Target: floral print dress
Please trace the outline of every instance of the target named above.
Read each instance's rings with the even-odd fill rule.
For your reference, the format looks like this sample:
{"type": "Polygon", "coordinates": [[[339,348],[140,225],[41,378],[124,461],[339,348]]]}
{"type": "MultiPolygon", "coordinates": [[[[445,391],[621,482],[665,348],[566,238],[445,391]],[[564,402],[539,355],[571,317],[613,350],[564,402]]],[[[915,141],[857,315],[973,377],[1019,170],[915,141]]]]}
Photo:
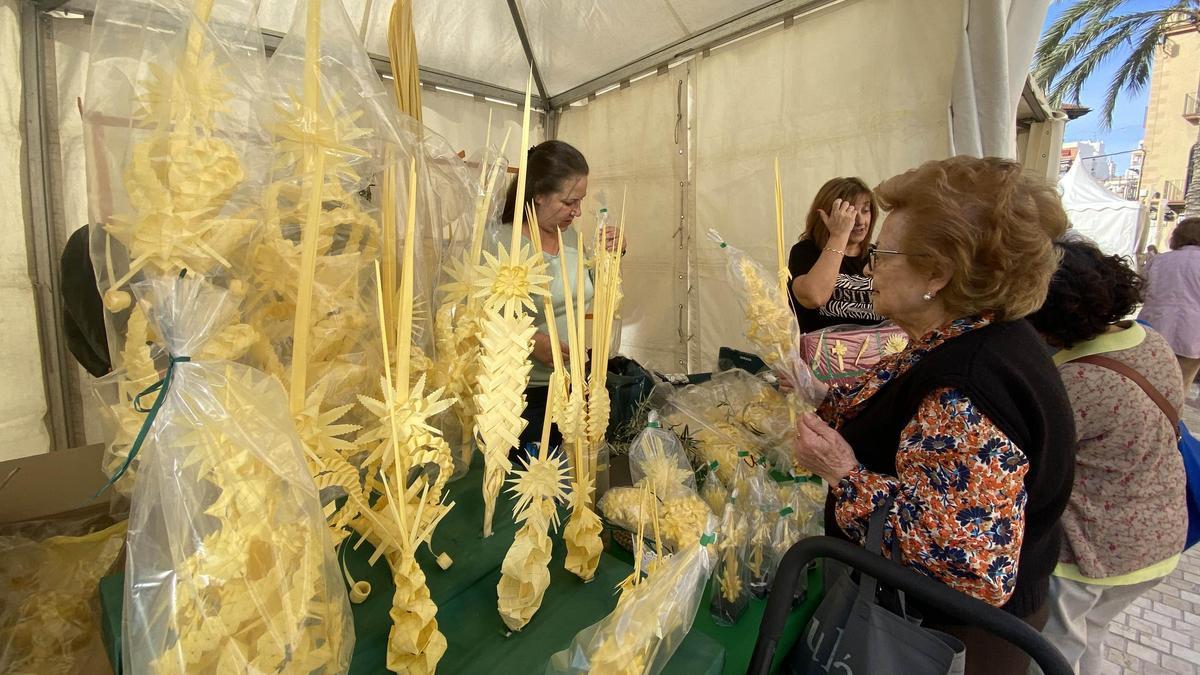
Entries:
{"type": "MultiPolygon", "coordinates": [[[[1024,513],[1027,496],[1023,481],[1030,464],[1022,451],[957,388],[942,388],[929,393],[901,433],[896,458],[896,476],[872,472],[860,464],[832,488],[837,523],[852,540],[863,543],[869,518],[876,505],[890,496],[894,501],[884,533],[884,551],[892,551],[895,544],[905,564],[964,593],[999,607],[1013,593],[1024,527],[1024,513]]],[[[835,429],[856,416],[875,393],[918,363],[929,352],[950,339],[992,323],[988,315],[955,320],[910,344],[903,352],[884,358],[874,369],[852,384],[831,389],[817,413],[835,429]]]]}

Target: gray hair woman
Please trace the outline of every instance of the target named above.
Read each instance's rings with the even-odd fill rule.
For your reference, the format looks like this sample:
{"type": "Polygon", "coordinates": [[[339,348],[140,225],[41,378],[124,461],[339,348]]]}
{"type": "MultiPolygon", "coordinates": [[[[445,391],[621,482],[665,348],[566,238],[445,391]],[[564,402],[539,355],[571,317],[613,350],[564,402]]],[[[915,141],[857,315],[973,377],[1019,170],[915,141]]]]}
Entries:
{"type": "MultiPolygon", "coordinates": [[[[826,533],[862,543],[869,515],[890,497],[893,501],[884,537],[886,551],[899,550],[900,562],[969,595],[998,606],[1039,628],[1045,619],[1044,600],[1060,542],[1059,520],[1070,493],[1074,435],[1069,400],[1046,347],[1024,317],[1041,306],[1058,259],[1051,243],[1067,229],[1066,217],[1054,188],[1025,176],[1017,162],[994,158],[956,157],[927,164],[884,182],[875,190],[882,206],[889,211],[876,246],[869,247],[869,273],[874,279],[874,309],[906,331],[912,342],[902,353],[888,357],[854,383],[830,389],[817,414],[804,416],[797,425],[796,455],[799,463],[828,481],[831,489],[826,511],[826,533]]],[[[1029,660],[1018,649],[980,630],[958,624],[932,607],[919,607],[927,625],[951,633],[967,644],[967,673],[1024,672],[1029,660]]]]}

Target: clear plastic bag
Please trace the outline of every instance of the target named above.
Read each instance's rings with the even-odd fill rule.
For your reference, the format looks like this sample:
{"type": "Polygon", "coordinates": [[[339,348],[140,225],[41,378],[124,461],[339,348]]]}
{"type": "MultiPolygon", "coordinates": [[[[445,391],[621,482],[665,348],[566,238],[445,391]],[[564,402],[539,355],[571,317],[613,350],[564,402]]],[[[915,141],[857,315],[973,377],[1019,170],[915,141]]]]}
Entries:
{"type": "Polygon", "coordinates": [[[633,675],[655,675],[662,670],[690,630],[712,568],[712,552],[707,544],[695,543],[662,561],[647,578],[623,593],[614,611],[600,621],[577,634],[567,649],[553,654],[545,669],[546,675],[603,675],[610,674],[633,675]]]}
{"type": "MultiPolygon", "coordinates": [[[[101,652],[100,629],[91,605],[100,578],[116,558],[124,541],[125,522],[85,534],[48,536],[22,528],[21,532],[0,537],[0,673],[75,673],[88,671],[89,660],[101,652]]],[[[49,530],[58,532],[64,529],[87,532],[97,519],[92,518],[80,523],[47,522],[49,530]]]]}
{"type": "MultiPolygon", "coordinates": [[[[663,545],[669,550],[678,551],[700,539],[706,531],[707,524],[712,514],[706,503],[693,491],[681,491],[668,499],[657,499],[658,523],[663,545]]],[[[647,536],[653,533],[653,513],[642,507],[642,489],[638,487],[616,487],[608,490],[598,501],[599,511],[609,522],[630,532],[637,532],[639,520],[644,521],[647,536]]]]}
{"type": "Polygon", "coordinates": [[[304,462],[302,445],[289,416],[286,396],[276,379],[237,363],[187,359],[236,315],[231,296],[201,279],[176,277],[138,283],[134,290],[172,357],[150,414],[152,419],[140,457],[140,475],[134,489],[129,525],[122,653],[124,670],[129,673],[274,672],[338,673],[347,671],[354,640],[348,600],[313,480],[304,462]]]}
{"type": "Polygon", "coordinates": [[[127,351],[142,345],[126,343],[125,336],[132,305],[129,284],[145,276],[174,275],[183,267],[231,285],[244,272],[248,243],[258,225],[258,198],[269,169],[271,149],[262,132],[262,124],[252,103],[262,90],[265,58],[256,20],[257,3],[240,0],[145,0],[137,2],[100,3],[92,20],[92,39],[83,114],[89,181],[90,250],[105,306],[109,350],[116,368],[122,367],[127,351]]]}
{"type": "MultiPolygon", "coordinates": [[[[265,57],[256,21],[257,3],[240,0],[143,0],[136,2],[100,3],[93,18],[87,85],[83,103],[83,126],[89,178],[89,248],[104,306],[108,346],[115,370],[99,384],[108,447],[103,462],[106,472],[124,463],[142,414],[133,404],[134,396],[158,378],[160,342],[132,298],[130,284],[146,277],[177,274],[184,267],[244,293],[248,245],[260,223],[259,197],[270,166],[272,150],[252,101],[262,92],[265,57]]],[[[219,337],[226,349],[242,348],[240,358],[255,337],[251,327],[240,324],[219,337]]],[[[116,487],[119,493],[129,494],[136,472],[130,471],[116,487]]]]}
{"type": "Polygon", "coordinates": [[[648,426],[632,441],[629,452],[629,461],[631,477],[635,485],[648,481],[652,491],[661,499],[668,499],[684,490],[696,493],[695,475],[679,440],[675,434],[661,427],[656,413],[651,411],[648,426]]]}
{"type": "Polygon", "coordinates": [[[708,235],[728,256],[727,274],[732,287],[741,291],[738,297],[746,316],[746,336],[758,353],[769,366],[776,368],[788,359],[800,337],[799,327],[791,310],[785,291],[781,286],[776,274],[770,274],[755,260],[738,249],[727,244],[716,230],[710,229],[708,235]]]}
{"type": "Polygon", "coordinates": [[[748,509],[749,533],[747,545],[747,563],[749,575],[750,590],[755,597],[764,598],[770,590],[780,558],[779,546],[775,539],[778,531],[781,507],[770,486],[764,483],[760,484],[760,492],[752,499],[748,509]]]}
{"type": "Polygon", "coordinates": [[[704,481],[700,489],[700,494],[702,498],[714,514],[723,513],[730,496],[727,488],[716,473],[719,466],[718,462],[714,461],[708,463],[705,467],[704,481]]]}
{"type": "Polygon", "coordinates": [[[745,611],[750,599],[750,581],[747,560],[748,523],[745,514],[732,503],[727,503],[724,509],[716,544],[716,557],[709,611],[714,620],[720,625],[734,625],[745,611]]]}

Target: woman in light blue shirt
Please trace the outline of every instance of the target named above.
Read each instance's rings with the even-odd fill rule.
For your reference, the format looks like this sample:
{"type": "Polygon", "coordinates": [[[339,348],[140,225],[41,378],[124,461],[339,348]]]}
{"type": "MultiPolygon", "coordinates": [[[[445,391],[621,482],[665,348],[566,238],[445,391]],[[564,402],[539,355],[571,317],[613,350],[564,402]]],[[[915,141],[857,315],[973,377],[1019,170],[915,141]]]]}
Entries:
{"type": "MultiPolygon", "coordinates": [[[[554,318],[560,338],[567,336],[565,293],[576,289],[577,257],[587,254],[571,225],[582,212],[582,203],[587,194],[589,168],[585,158],[576,148],[562,141],[551,140],[530,148],[527,160],[528,171],[525,193],[520,203],[531,205],[536,212],[541,249],[547,264],[546,274],[551,277],[550,288],[554,318]],[[568,279],[563,278],[560,257],[565,264],[568,279]],[[562,239],[561,249],[559,242],[560,231],[562,239]]],[[[529,385],[526,391],[527,405],[523,416],[529,423],[521,436],[522,444],[538,440],[546,411],[549,378],[553,370],[548,321],[540,304],[534,321],[538,332],[534,335],[533,364],[529,385]]],[[[516,191],[518,182],[514,178],[508,190],[501,222],[511,229],[518,202],[516,191]]],[[[612,251],[617,244],[617,231],[609,227],[604,234],[605,247],[612,251]]],[[[590,307],[593,291],[591,276],[584,279],[585,303],[590,307]]],[[[498,240],[510,241],[511,230],[503,227],[498,240]]],[[[552,429],[551,446],[562,444],[556,429],[552,429]]],[[[529,240],[531,225],[527,220],[523,227],[523,237],[529,240]]],[[[568,346],[563,340],[562,349],[565,360],[571,358],[568,346]]]]}

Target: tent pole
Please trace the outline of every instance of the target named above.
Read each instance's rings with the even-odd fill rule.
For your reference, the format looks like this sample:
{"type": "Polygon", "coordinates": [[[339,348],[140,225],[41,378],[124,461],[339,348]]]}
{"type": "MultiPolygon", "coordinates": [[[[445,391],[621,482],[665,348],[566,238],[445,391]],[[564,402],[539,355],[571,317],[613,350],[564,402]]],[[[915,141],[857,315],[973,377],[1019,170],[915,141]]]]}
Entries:
{"type": "Polygon", "coordinates": [[[42,361],[43,382],[47,407],[47,426],[50,434],[51,450],[63,450],[78,444],[77,426],[69,413],[68,398],[72,365],[67,358],[62,319],[58,258],[61,248],[53,229],[51,185],[51,155],[49,151],[45,114],[44,41],[45,19],[38,7],[31,3],[21,7],[22,125],[26,134],[22,152],[25,167],[23,188],[26,231],[30,275],[33,286],[42,361]]]}
{"type": "Polygon", "coordinates": [[[545,86],[530,43],[523,16],[516,0],[507,0],[515,28],[532,70],[534,81],[541,98],[546,101],[550,100],[545,86]]]}

